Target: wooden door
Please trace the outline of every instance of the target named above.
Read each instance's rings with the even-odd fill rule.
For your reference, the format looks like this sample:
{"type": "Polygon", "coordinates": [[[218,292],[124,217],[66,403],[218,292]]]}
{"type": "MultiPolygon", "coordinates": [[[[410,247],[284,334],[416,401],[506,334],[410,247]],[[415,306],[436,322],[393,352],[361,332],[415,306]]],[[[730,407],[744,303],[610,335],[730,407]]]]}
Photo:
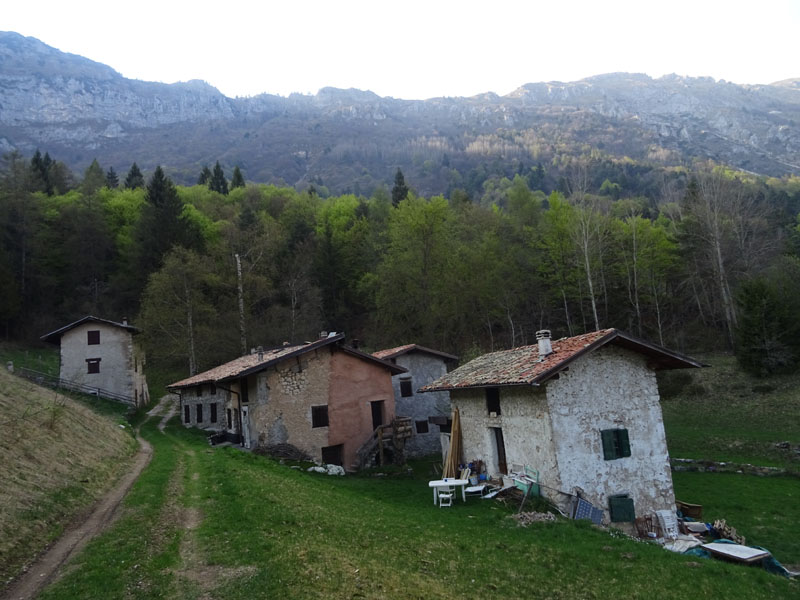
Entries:
{"type": "Polygon", "coordinates": [[[377,429],[377,428],[383,424],[384,406],[384,401],[383,400],[379,401],[375,401],[371,402],[372,424],[373,430],[377,429]]]}
{"type": "Polygon", "coordinates": [[[496,454],[499,472],[506,475],[508,472],[507,468],[506,455],[504,443],[503,433],[501,428],[493,428],[495,438],[496,454]]]}

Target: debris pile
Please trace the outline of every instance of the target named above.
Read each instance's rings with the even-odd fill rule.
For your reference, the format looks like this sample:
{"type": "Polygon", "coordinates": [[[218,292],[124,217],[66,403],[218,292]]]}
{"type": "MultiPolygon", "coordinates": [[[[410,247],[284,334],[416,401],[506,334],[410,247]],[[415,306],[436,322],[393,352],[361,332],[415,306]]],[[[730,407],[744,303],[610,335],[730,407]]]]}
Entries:
{"type": "Polygon", "coordinates": [[[539,522],[556,521],[556,515],[548,512],[534,512],[524,512],[513,515],[512,516],[517,522],[519,526],[525,527],[532,523],[539,522]]]}
{"type": "Polygon", "coordinates": [[[724,519],[714,521],[712,526],[714,531],[716,532],[717,537],[729,540],[741,545],[746,545],[746,541],[745,537],[737,533],[735,528],[727,524],[724,519]]]}

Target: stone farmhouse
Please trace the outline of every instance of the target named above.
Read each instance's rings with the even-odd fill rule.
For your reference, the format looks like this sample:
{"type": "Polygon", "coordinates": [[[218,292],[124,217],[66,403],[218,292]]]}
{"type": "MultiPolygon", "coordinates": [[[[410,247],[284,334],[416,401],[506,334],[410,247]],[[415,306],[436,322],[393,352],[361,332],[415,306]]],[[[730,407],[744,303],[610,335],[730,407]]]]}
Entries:
{"type": "Polygon", "coordinates": [[[404,372],[403,368],[343,344],[344,334],[333,333],[315,341],[269,349],[257,349],[246,355],[207,371],[169,385],[168,389],[180,395],[181,417],[186,426],[194,426],[220,433],[229,441],[248,448],[293,447],[313,459],[355,470],[361,466],[365,450],[374,439],[373,432],[395,421],[395,406],[391,376],[404,372]]]}
{"type": "Polygon", "coordinates": [[[440,432],[449,432],[448,422],[450,417],[450,397],[447,391],[428,393],[418,393],[417,389],[432,382],[447,373],[449,367],[458,361],[457,357],[437,350],[433,350],[416,344],[406,345],[374,352],[374,356],[405,368],[407,372],[394,375],[392,379],[397,414],[411,418],[413,422],[413,433],[405,445],[406,456],[415,457],[429,455],[441,451],[440,432]]]}
{"type": "Polygon", "coordinates": [[[128,324],[127,319],[117,322],[91,316],[87,316],[43,336],[41,340],[60,345],[60,379],[62,385],[112,398],[132,402],[136,407],[149,404],[149,394],[144,372],[145,358],[144,352],[135,341],[134,336],[139,333],[138,329],[128,324]]]}
{"type": "Polygon", "coordinates": [[[659,510],[675,510],[675,501],[655,371],[663,369],[694,368],[704,366],[696,360],[610,328],[552,342],[549,331],[536,332],[539,344],[482,355],[421,389],[430,392],[450,391],[452,405],[459,409],[465,461],[483,460],[492,476],[508,473],[510,465],[525,465],[539,472],[540,491],[568,515],[579,498],[602,510],[604,522],[624,523],[659,510]]]}

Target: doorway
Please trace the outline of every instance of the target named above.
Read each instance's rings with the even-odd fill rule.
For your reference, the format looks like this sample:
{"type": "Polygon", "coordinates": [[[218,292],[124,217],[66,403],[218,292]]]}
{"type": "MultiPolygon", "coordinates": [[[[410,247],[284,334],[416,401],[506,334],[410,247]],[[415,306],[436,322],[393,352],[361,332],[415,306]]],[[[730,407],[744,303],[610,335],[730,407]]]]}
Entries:
{"type": "Polygon", "coordinates": [[[499,428],[492,428],[494,438],[495,454],[497,461],[497,468],[501,474],[507,474],[507,464],[505,447],[502,429],[498,427],[499,428]]]}
{"type": "Polygon", "coordinates": [[[249,415],[249,408],[246,404],[241,407],[242,426],[243,444],[244,448],[250,448],[251,446],[250,430],[249,415]]]}
{"type": "Polygon", "coordinates": [[[379,401],[374,401],[370,402],[371,406],[372,422],[373,431],[382,425],[383,425],[384,413],[384,401],[383,400],[379,401]]]}

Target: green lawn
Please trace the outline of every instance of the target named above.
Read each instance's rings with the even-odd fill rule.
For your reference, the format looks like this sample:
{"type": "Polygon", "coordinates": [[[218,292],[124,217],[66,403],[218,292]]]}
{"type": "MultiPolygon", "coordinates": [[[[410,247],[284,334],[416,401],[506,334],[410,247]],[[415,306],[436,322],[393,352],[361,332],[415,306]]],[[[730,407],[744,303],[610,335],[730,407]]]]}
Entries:
{"type": "MultiPolygon", "coordinates": [[[[173,424],[161,435],[152,421],[142,425],[142,433],[155,447],[154,459],[128,497],[124,516],[113,528],[92,542],[66,576],[46,591],[42,598],[440,598],[527,596],[537,598],[714,598],[727,596],[746,598],[796,598],[800,590],[797,584],[757,569],[673,554],[655,546],[612,535],[581,522],[562,521],[519,528],[508,515],[516,508],[474,498],[446,510],[434,507],[426,480],[430,477],[423,466],[412,476],[398,474],[387,477],[331,477],[295,470],[265,458],[232,449],[210,449],[201,435],[173,424]]],[[[685,486],[686,493],[701,495],[701,489],[685,486]]]]}

